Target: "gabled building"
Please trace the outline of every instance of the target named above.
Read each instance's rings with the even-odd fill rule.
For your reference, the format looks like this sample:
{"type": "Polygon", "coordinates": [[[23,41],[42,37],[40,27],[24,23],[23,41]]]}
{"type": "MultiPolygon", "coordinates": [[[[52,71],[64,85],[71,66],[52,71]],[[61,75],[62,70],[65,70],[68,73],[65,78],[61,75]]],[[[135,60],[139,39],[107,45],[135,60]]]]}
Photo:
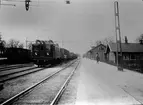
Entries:
{"type": "MultiPolygon", "coordinates": [[[[122,64],[124,65],[131,66],[135,65],[133,66],[139,66],[143,65],[141,64],[143,60],[143,43],[129,43],[125,42],[127,43],[123,43],[121,44],[122,50],[122,55],[123,59],[122,64]]],[[[110,61],[111,62],[116,63],[116,55],[117,47],[116,43],[109,43],[106,48],[105,53],[105,57],[106,61],[110,61]]],[[[118,51],[120,51],[119,42],[118,44],[118,51]]],[[[121,63],[120,60],[119,58],[119,63],[121,63]]]]}
{"type": "Polygon", "coordinates": [[[96,58],[96,53],[98,53],[100,58],[100,61],[105,61],[105,56],[104,55],[106,47],[105,45],[101,44],[100,45],[92,47],[92,49],[87,52],[86,55],[87,58],[95,60],[96,58]]]}
{"type": "Polygon", "coordinates": [[[91,59],[92,59],[91,56],[91,50],[87,51],[84,55],[84,57],[91,59]]]}
{"type": "Polygon", "coordinates": [[[106,48],[106,46],[102,44],[98,44],[100,45],[93,47],[91,51],[92,53],[92,58],[95,59],[96,59],[96,55],[98,52],[100,59],[100,61],[105,61],[105,55],[104,55],[106,48]]]}

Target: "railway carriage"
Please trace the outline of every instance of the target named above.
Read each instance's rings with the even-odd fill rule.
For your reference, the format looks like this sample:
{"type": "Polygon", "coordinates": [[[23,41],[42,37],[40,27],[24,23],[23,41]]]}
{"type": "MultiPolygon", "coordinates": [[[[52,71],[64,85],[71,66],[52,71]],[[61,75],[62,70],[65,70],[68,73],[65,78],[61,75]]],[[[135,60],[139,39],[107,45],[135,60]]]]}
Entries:
{"type": "Polygon", "coordinates": [[[6,58],[7,56],[7,61],[5,61],[9,64],[14,64],[23,63],[27,63],[31,62],[31,51],[26,49],[20,48],[6,48],[4,55],[6,58]]]}

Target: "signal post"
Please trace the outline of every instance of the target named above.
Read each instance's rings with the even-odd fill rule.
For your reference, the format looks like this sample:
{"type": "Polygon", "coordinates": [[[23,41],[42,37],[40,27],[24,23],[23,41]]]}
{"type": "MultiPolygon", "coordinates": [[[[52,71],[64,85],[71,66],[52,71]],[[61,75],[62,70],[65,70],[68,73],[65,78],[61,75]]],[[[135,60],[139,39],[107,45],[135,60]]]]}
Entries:
{"type": "Polygon", "coordinates": [[[123,71],[122,64],[122,59],[123,59],[122,55],[122,51],[121,38],[120,26],[119,15],[119,6],[118,1],[115,1],[114,4],[115,18],[115,26],[116,40],[116,48],[117,46],[116,53],[116,59],[117,69],[123,71]]]}

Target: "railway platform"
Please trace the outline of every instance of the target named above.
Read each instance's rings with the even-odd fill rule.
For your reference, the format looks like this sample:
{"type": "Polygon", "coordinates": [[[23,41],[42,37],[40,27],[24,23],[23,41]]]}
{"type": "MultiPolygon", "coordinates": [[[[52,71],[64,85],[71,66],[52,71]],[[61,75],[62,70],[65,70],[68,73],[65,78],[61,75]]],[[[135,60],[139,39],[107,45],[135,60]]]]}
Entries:
{"type": "Polygon", "coordinates": [[[143,74],[124,69],[124,71],[119,71],[118,72],[117,67],[109,65],[110,64],[101,63],[103,62],[96,63],[96,61],[84,58],[80,61],[82,62],[80,68],[79,67],[80,75],[78,81],[77,96],[75,105],[134,105],[139,105],[143,104],[143,74]]]}

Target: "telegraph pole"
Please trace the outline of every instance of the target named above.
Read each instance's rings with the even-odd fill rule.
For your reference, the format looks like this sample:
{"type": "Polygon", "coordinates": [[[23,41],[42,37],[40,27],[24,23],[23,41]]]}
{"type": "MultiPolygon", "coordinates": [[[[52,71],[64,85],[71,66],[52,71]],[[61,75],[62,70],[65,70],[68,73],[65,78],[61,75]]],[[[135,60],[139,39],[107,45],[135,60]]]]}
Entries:
{"type": "Polygon", "coordinates": [[[28,43],[31,42],[31,43],[36,41],[31,41],[27,40],[27,36],[26,38],[26,49],[28,49],[28,43]]]}
{"type": "Polygon", "coordinates": [[[123,70],[122,65],[122,52],[121,39],[120,25],[119,16],[119,8],[118,1],[115,1],[114,4],[115,18],[115,25],[116,39],[116,47],[117,45],[116,57],[117,69],[119,70],[123,70]],[[119,61],[118,63],[119,59],[118,48],[118,42],[119,44],[119,47],[120,51],[119,49],[120,55],[120,68],[119,65],[119,61]],[[119,38],[119,42],[118,41],[118,36],[119,38]]]}
{"type": "Polygon", "coordinates": [[[26,38],[26,50],[27,48],[27,36],[26,38]]]}

